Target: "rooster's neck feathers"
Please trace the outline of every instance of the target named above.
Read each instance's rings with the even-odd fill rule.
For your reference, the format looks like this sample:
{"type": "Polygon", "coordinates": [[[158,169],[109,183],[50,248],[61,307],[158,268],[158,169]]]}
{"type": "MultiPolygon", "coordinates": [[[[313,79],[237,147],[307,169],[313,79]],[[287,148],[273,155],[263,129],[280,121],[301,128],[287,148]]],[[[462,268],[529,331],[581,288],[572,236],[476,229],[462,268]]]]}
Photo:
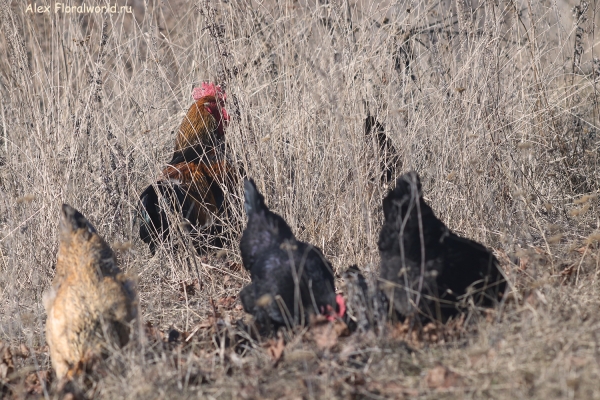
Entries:
{"type": "Polygon", "coordinates": [[[190,147],[219,148],[224,141],[224,135],[226,126],[229,120],[229,116],[224,106],[226,95],[223,89],[218,85],[204,82],[200,87],[194,89],[193,96],[195,103],[190,107],[179,128],[176,140],[175,152],[182,151],[190,147]]]}

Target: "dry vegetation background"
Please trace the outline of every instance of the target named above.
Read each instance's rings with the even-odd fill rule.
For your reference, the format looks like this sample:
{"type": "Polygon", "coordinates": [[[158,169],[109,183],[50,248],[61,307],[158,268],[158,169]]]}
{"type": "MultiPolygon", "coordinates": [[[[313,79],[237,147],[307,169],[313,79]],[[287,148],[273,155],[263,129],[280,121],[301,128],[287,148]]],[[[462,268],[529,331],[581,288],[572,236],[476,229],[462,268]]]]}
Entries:
{"type": "MultiPolygon", "coordinates": [[[[58,243],[57,230],[60,203],[66,202],[83,212],[118,253],[121,267],[137,279],[141,314],[134,343],[110,355],[109,369],[93,375],[90,395],[108,398],[546,398],[600,398],[599,201],[600,176],[599,95],[600,64],[595,22],[600,21],[596,1],[459,0],[371,1],[227,1],[133,0],[134,15],[25,14],[25,2],[0,0],[0,300],[0,362],[0,396],[56,396],[44,335],[45,314],[40,297],[52,279],[58,243]],[[320,246],[339,272],[355,262],[370,275],[378,271],[377,237],[382,219],[380,203],[386,189],[378,182],[376,145],[364,140],[363,121],[369,109],[383,124],[402,157],[402,170],[415,169],[421,174],[426,197],[449,228],[494,248],[515,292],[497,312],[451,330],[437,328],[416,338],[394,327],[378,334],[358,334],[327,345],[300,333],[289,338],[281,359],[278,342],[246,344],[242,353],[224,345],[243,313],[236,294],[250,279],[239,267],[240,259],[235,239],[223,258],[194,256],[190,250],[160,251],[154,258],[137,236],[136,213],[138,193],[157,178],[172,149],[175,131],[191,101],[191,89],[203,80],[226,82],[232,120],[226,136],[234,157],[257,182],[269,205],[286,219],[299,238],[320,246]],[[185,339],[166,344],[159,339],[174,327],[185,339]]],[[[234,239],[242,232],[244,217],[240,189],[234,196],[238,223],[231,228],[234,239]]]]}

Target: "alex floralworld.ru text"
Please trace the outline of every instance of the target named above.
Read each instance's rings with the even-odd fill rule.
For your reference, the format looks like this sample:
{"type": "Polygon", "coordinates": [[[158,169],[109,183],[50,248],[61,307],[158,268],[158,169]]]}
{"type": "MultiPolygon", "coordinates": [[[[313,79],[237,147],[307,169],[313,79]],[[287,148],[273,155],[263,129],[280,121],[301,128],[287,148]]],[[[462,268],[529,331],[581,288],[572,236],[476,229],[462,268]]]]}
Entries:
{"type": "Polygon", "coordinates": [[[115,4],[106,6],[96,6],[84,4],[78,6],[72,5],[74,6],[67,5],[63,3],[55,3],[53,8],[50,6],[38,6],[37,3],[27,5],[26,12],[42,14],[43,13],[48,13],[52,12],[57,13],[72,13],[76,14],[91,13],[132,13],[132,6],[118,6],[115,4]]]}

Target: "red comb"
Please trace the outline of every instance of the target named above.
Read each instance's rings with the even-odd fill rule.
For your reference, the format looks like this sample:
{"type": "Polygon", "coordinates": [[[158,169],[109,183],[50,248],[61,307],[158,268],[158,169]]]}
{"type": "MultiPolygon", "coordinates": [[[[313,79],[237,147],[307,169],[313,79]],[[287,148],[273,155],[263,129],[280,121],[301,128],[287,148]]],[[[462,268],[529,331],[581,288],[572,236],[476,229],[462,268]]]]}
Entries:
{"type": "Polygon", "coordinates": [[[194,100],[198,100],[203,97],[208,96],[215,96],[219,100],[224,101],[226,100],[226,96],[225,92],[220,86],[213,83],[203,82],[201,86],[193,89],[192,96],[194,100]]]}
{"type": "Polygon", "coordinates": [[[342,295],[341,294],[337,294],[336,297],[336,302],[339,310],[337,314],[341,319],[344,316],[346,312],[346,308],[345,301],[342,295]]]}
{"type": "Polygon", "coordinates": [[[330,305],[327,305],[325,309],[327,313],[326,317],[328,321],[332,322],[336,320],[336,318],[343,318],[346,312],[346,308],[345,301],[342,295],[338,294],[336,296],[336,302],[338,306],[338,313],[334,312],[334,311],[330,305]]]}

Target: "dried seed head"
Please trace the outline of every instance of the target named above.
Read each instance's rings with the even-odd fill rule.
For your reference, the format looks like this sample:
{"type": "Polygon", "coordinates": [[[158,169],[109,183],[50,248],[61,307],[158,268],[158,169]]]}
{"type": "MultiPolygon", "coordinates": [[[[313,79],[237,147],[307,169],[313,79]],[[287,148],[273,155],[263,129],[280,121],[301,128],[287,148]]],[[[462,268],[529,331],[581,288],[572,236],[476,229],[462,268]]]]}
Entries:
{"type": "Polygon", "coordinates": [[[392,289],[397,286],[397,285],[390,281],[385,280],[383,280],[380,286],[382,290],[388,290],[392,289]]]}
{"type": "Polygon", "coordinates": [[[527,150],[531,148],[533,146],[532,143],[528,142],[522,142],[518,144],[517,147],[522,150],[527,150]]]}
{"type": "Polygon", "coordinates": [[[547,242],[550,244],[556,244],[560,242],[563,237],[563,234],[559,234],[561,233],[554,235],[547,238],[547,242]]]}
{"type": "Polygon", "coordinates": [[[221,249],[216,253],[216,257],[220,259],[222,259],[226,258],[227,254],[227,251],[225,249],[221,249]]]}
{"type": "Polygon", "coordinates": [[[256,305],[263,308],[269,306],[273,300],[273,297],[269,294],[264,294],[256,300],[256,305]]]}
{"type": "Polygon", "coordinates": [[[115,250],[118,251],[127,251],[131,249],[132,247],[132,243],[131,241],[128,241],[124,242],[113,242],[111,247],[115,250]]]}
{"type": "Polygon", "coordinates": [[[588,211],[590,207],[590,205],[591,204],[587,203],[585,205],[579,208],[571,210],[569,213],[571,216],[576,217],[581,215],[588,211]]]}
{"type": "Polygon", "coordinates": [[[16,203],[19,204],[32,202],[36,198],[35,195],[31,194],[27,194],[29,195],[25,195],[16,199],[16,203]]]}
{"type": "Polygon", "coordinates": [[[596,232],[592,234],[586,239],[586,244],[589,244],[600,243],[600,232],[596,232]]]}
{"type": "Polygon", "coordinates": [[[286,240],[280,246],[280,247],[282,250],[291,251],[296,251],[297,249],[297,245],[286,240]]]}
{"type": "Polygon", "coordinates": [[[597,195],[593,194],[595,195],[585,195],[581,197],[581,198],[574,201],[574,204],[584,204],[589,202],[597,198],[597,195]]]}

